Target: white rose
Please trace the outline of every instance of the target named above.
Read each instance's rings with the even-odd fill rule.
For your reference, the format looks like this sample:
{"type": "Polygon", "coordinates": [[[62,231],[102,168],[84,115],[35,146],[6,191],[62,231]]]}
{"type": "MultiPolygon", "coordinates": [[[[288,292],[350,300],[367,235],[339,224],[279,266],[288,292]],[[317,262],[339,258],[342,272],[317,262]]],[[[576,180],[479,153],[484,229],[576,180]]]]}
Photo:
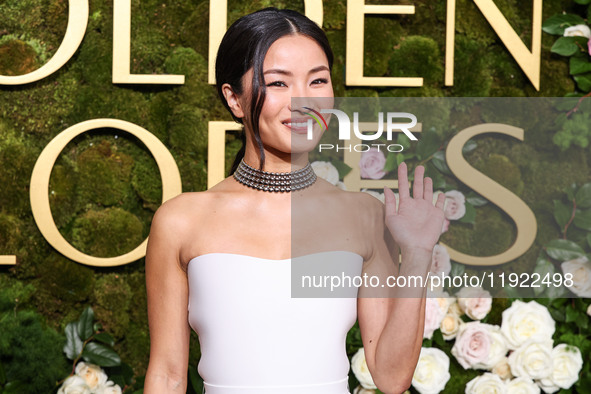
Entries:
{"type": "Polygon", "coordinates": [[[552,349],[552,362],[553,368],[548,379],[541,379],[543,386],[568,389],[577,381],[579,377],[578,375],[582,367],[583,363],[582,357],[580,351],[577,347],[564,344],[560,344],[552,349]]]}
{"type": "MultiPolygon", "coordinates": [[[[366,189],[362,189],[361,192],[364,192],[369,194],[373,196],[379,200],[383,203],[385,203],[385,197],[384,193],[380,193],[366,189]]],[[[397,200],[398,202],[398,197],[397,200]]]]}
{"type": "Polygon", "coordinates": [[[481,320],[490,312],[492,305],[492,296],[488,291],[480,287],[464,287],[455,294],[459,306],[472,320],[481,320]]]}
{"type": "Polygon", "coordinates": [[[488,329],[491,340],[491,344],[489,352],[489,356],[487,360],[483,363],[483,367],[490,370],[507,358],[506,357],[508,350],[509,350],[504,336],[501,331],[499,326],[486,324],[486,328],[488,329]]]}
{"type": "Polygon", "coordinates": [[[449,358],[442,350],[435,348],[428,348],[422,347],[417,365],[412,378],[412,384],[417,391],[422,394],[436,394],[442,391],[450,378],[449,368],[450,362],[449,358]]]}
{"type": "Polygon", "coordinates": [[[425,322],[423,338],[431,339],[433,334],[436,329],[440,328],[441,323],[447,312],[450,303],[447,292],[437,292],[433,293],[429,292],[426,299],[425,316],[425,322]]]}
{"type": "Polygon", "coordinates": [[[540,394],[540,389],[531,379],[520,377],[516,378],[506,382],[507,394],[540,394]]]}
{"type": "Polygon", "coordinates": [[[556,386],[548,379],[544,379],[540,380],[537,380],[536,383],[544,392],[545,393],[550,394],[560,390],[560,388],[556,386]]]}
{"type": "Polygon", "coordinates": [[[591,298],[591,264],[585,256],[572,260],[564,262],[560,265],[564,274],[571,274],[573,285],[569,289],[575,294],[581,297],[587,298],[591,298]]]}
{"type": "Polygon", "coordinates": [[[107,381],[105,385],[100,385],[97,389],[93,394],[122,394],[122,391],[120,386],[115,384],[111,381],[107,381]]]}
{"type": "Polygon", "coordinates": [[[341,181],[338,181],[336,184],[337,187],[342,190],[347,191],[346,185],[341,181]]]}
{"type": "Polygon", "coordinates": [[[532,300],[527,303],[519,300],[515,300],[510,307],[503,311],[502,318],[501,330],[507,340],[509,349],[516,349],[530,338],[540,340],[551,339],[555,330],[555,323],[546,307],[532,300]]]}
{"type": "Polygon", "coordinates": [[[511,368],[512,374],[517,377],[525,377],[534,380],[548,378],[553,369],[552,352],[552,339],[545,339],[541,340],[532,338],[511,353],[508,357],[508,362],[511,368]]]}
{"type": "Polygon", "coordinates": [[[492,341],[487,325],[478,321],[473,321],[461,325],[456,336],[451,352],[464,369],[472,368],[477,369],[487,369],[486,364],[488,360],[492,341]]]}
{"type": "Polygon", "coordinates": [[[591,304],[590,304],[587,309],[587,315],[591,317],[591,304]]]}
{"type": "Polygon", "coordinates": [[[87,385],[85,380],[81,377],[77,375],[74,375],[67,378],[59,389],[57,394],[91,394],[91,388],[87,385]]]}
{"type": "Polygon", "coordinates": [[[444,317],[440,325],[440,330],[444,339],[446,340],[450,340],[455,338],[458,332],[460,327],[463,323],[462,319],[456,314],[448,312],[444,317]]]}
{"type": "Polygon", "coordinates": [[[453,313],[460,317],[464,314],[459,305],[457,302],[457,297],[450,305],[448,311],[448,313],[453,313]]]}
{"type": "Polygon", "coordinates": [[[353,394],[374,394],[376,393],[375,389],[366,389],[361,386],[358,386],[354,389],[353,394]]]}
{"type": "MultiPolygon", "coordinates": [[[[449,223],[449,221],[446,217],[442,226],[442,233],[448,231],[449,223]]],[[[441,193],[442,194],[444,193],[440,191],[436,191],[433,195],[433,205],[435,205],[438,199],[438,197],[441,193]]],[[[444,201],[444,207],[445,205],[445,199],[444,201]]]]}
{"type": "Polygon", "coordinates": [[[591,31],[589,27],[587,25],[583,24],[577,24],[579,25],[572,26],[565,29],[564,33],[564,37],[571,37],[580,36],[588,38],[588,39],[591,38],[591,31]]]}
{"type": "Polygon", "coordinates": [[[91,390],[95,390],[98,386],[103,385],[107,382],[107,376],[104,372],[99,366],[92,364],[87,364],[83,362],[79,362],[76,366],[75,371],[76,374],[84,379],[91,390]]]}
{"type": "Polygon", "coordinates": [[[449,254],[446,247],[440,244],[436,244],[433,249],[431,270],[430,270],[432,274],[439,274],[443,273],[447,276],[451,270],[451,263],[449,254]]]}
{"type": "Polygon", "coordinates": [[[468,394],[506,394],[506,384],[502,381],[498,375],[487,372],[482,375],[478,376],[470,381],[466,384],[465,393],[468,394]]]}
{"type": "Polygon", "coordinates": [[[466,211],[465,203],[465,199],[464,195],[460,192],[456,190],[452,190],[445,193],[446,197],[444,207],[445,218],[449,220],[457,220],[463,217],[466,211]]]}
{"type": "Polygon", "coordinates": [[[501,361],[494,366],[492,370],[492,373],[497,374],[501,379],[506,380],[511,379],[513,376],[510,367],[508,363],[508,358],[504,357],[501,361]]]}
{"type": "Polygon", "coordinates": [[[351,368],[356,378],[363,387],[367,389],[377,389],[377,387],[374,383],[368,367],[366,361],[365,357],[364,348],[360,348],[353,356],[351,360],[351,368]]]}
{"type": "Polygon", "coordinates": [[[334,185],[336,185],[339,180],[339,174],[337,169],[332,163],[324,161],[315,161],[310,164],[313,170],[317,176],[324,179],[334,185]]]}

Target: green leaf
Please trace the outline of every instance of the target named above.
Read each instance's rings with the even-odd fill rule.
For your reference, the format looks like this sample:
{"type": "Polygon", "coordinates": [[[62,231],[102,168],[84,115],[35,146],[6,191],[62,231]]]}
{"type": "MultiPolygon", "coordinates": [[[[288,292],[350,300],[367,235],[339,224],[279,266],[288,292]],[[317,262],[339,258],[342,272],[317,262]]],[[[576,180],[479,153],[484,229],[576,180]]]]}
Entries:
{"type": "Polygon", "coordinates": [[[432,160],[431,160],[435,168],[436,168],[441,172],[446,175],[453,176],[446,162],[445,155],[444,151],[438,150],[433,156],[432,160]]]}
{"type": "Polygon", "coordinates": [[[108,376],[111,381],[118,385],[122,388],[126,386],[124,377],[121,375],[114,373],[111,372],[108,376]]]}
{"type": "Polygon", "coordinates": [[[103,345],[94,342],[90,342],[85,347],[82,355],[85,361],[106,367],[120,365],[121,361],[119,355],[113,350],[103,345]]]}
{"type": "Polygon", "coordinates": [[[579,48],[576,44],[574,37],[560,37],[553,45],[551,48],[551,52],[555,53],[562,56],[571,56],[575,54],[579,49],[579,48]]]}
{"type": "Polygon", "coordinates": [[[575,226],[582,229],[589,231],[591,231],[591,210],[587,209],[588,210],[581,210],[577,209],[575,213],[574,222],[575,226]]]}
{"type": "Polygon", "coordinates": [[[569,61],[569,71],[571,75],[581,74],[582,73],[591,72],[591,62],[587,61],[588,56],[572,56],[569,61]]]}
{"type": "Polygon", "coordinates": [[[474,206],[467,202],[465,203],[466,211],[463,217],[459,219],[459,222],[473,224],[475,224],[476,212],[474,206]]]}
{"type": "Polygon", "coordinates": [[[462,148],[462,152],[464,155],[471,152],[472,151],[477,148],[477,144],[476,142],[472,140],[468,140],[462,148]]]}
{"type": "Polygon", "coordinates": [[[398,133],[397,139],[396,143],[401,145],[403,146],[403,150],[407,150],[411,148],[411,140],[403,133],[398,133]]]}
{"type": "Polygon", "coordinates": [[[591,91],[591,73],[585,73],[587,74],[582,74],[574,76],[574,79],[579,89],[585,92],[587,92],[591,91]]]}
{"type": "Polygon", "coordinates": [[[591,0],[574,0],[575,2],[575,3],[579,4],[586,5],[591,3],[591,0]]]}
{"type": "Polygon", "coordinates": [[[191,386],[195,393],[202,393],[203,391],[203,382],[197,373],[196,369],[191,366],[189,366],[188,373],[189,378],[189,382],[191,386]]]}
{"type": "Polygon", "coordinates": [[[553,319],[558,322],[565,322],[566,318],[565,312],[564,311],[559,309],[551,308],[549,311],[553,319]]]}
{"type": "MultiPolygon", "coordinates": [[[[548,260],[539,255],[536,264],[534,268],[534,272],[539,274],[542,280],[547,273],[551,275],[555,273],[555,268],[553,264],[548,260]]],[[[533,288],[535,295],[539,295],[549,288],[541,283],[537,283],[541,286],[533,288]]]]}
{"type": "Polygon", "coordinates": [[[405,159],[405,156],[403,154],[400,154],[396,155],[396,161],[398,167],[405,159]]]}
{"type": "Polygon", "coordinates": [[[65,329],[66,339],[66,344],[63,349],[64,353],[65,353],[67,358],[71,360],[75,360],[82,351],[83,347],[83,342],[80,338],[78,334],[77,327],[77,323],[72,322],[67,325],[65,329]]]}
{"type": "Polygon", "coordinates": [[[440,347],[444,347],[446,345],[446,341],[444,339],[440,330],[438,329],[433,332],[433,336],[432,338],[435,343],[440,347]]]}
{"type": "Polygon", "coordinates": [[[567,305],[566,310],[566,321],[567,323],[572,322],[574,322],[580,317],[579,312],[570,305],[567,305]]]}
{"type": "Polygon", "coordinates": [[[563,203],[559,200],[553,200],[554,204],[554,217],[562,231],[570,219],[572,215],[572,206],[563,203]]]}
{"type": "Polygon", "coordinates": [[[390,172],[396,169],[397,165],[396,160],[398,155],[402,155],[402,153],[388,153],[386,157],[386,161],[383,170],[386,172],[390,172]]]}
{"type": "Polygon", "coordinates": [[[82,313],[77,323],[77,328],[78,334],[82,340],[86,340],[91,337],[94,332],[93,327],[94,314],[91,307],[87,307],[82,313]]]}
{"type": "Polygon", "coordinates": [[[546,20],[542,25],[542,30],[548,34],[557,35],[563,35],[566,28],[572,26],[585,23],[584,19],[577,15],[569,14],[555,14],[546,20]]]}
{"type": "Polygon", "coordinates": [[[588,233],[586,237],[588,245],[591,247],[591,233],[588,233]]]}
{"type": "Polygon", "coordinates": [[[439,135],[433,130],[429,130],[422,133],[420,138],[417,144],[416,151],[417,156],[419,160],[423,160],[429,157],[436,152],[439,148],[441,144],[441,139],[439,135]]]}
{"type": "Polygon", "coordinates": [[[456,276],[461,276],[464,274],[465,270],[465,265],[460,263],[452,262],[451,263],[451,268],[449,276],[452,278],[456,276]]]}
{"type": "Polygon", "coordinates": [[[591,183],[585,183],[577,192],[575,198],[577,207],[582,208],[587,208],[591,207],[591,183]]]}
{"type": "Polygon", "coordinates": [[[577,188],[575,183],[573,183],[565,189],[565,191],[570,201],[575,200],[575,196],[576,188],[577,188]]]}
{"type": "Polygon", "coordinates": [[[331,161],[331,162],[336,168],[339,174],[339,180],[342,180],[352,169],[352,168],[342,161],[338,160],[331,161]]]}
{"type": "Polygon", "coordinates": [[[115,341],[111,335],[105,332],[97,334],[94,335],[94,339],[105,344],[110,345],[108,346],[113,346],[115,341]]]}
{"type": "Polygon", "coordinates": [[[470,191],[467,195],[466,197],[466,201],[475,207],[485,206],[488,202],[488,200],[478,194],[477,195],[474,191],[470,191]]]}
{"type": "Polygon", "coordinates": [[[108,373],[109,379],[113,380],[117,384],[124,388],[125,385],[129,385],[133,382],[134,373],[133,369],[127,363],[122,363],[118,366],[110,367],[108,373]],[[116,381],[113,377],[118,375],[120,382],[116,381]]]}
{"type": "Polygon", "coordinates": [[[585,254],[582,248],[577,244],[569,240],[560,239],[556,239],[549,242],[546,246],[546,253],[552,258],[561,261],[566,261],[574,259],[582,256],[585,254]]]}

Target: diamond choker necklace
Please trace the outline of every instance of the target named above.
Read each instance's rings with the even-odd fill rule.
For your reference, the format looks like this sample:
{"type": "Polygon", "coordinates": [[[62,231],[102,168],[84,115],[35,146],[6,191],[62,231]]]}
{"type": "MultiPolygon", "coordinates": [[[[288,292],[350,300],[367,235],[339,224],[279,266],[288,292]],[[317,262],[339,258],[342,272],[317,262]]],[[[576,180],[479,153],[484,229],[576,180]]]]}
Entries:
{"type": "Polygon", "coordinates": [[[316,181],[317,177],[309,162],[308,162],[304,168],[290,172],[269,172],[256,169],[245,163],[243,158],[233,175],[238,182],[255,189],[272,192],[288,192],[302,189],[311,185],[316,181]]]}

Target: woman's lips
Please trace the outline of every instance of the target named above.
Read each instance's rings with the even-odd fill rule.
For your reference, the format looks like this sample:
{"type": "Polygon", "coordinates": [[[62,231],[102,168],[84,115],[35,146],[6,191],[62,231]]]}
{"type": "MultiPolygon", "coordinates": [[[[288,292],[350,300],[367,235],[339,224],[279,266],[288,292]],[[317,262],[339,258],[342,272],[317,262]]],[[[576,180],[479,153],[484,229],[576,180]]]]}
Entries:
{"type": "Polygon", "coordinates": [[[292,119],[294,120],[290,120],[282,122],[285,126],[289,128],[292,132],[299,134],[303,134],[307,133],[308,127],[308,123],[309,119],[292,119]]]}

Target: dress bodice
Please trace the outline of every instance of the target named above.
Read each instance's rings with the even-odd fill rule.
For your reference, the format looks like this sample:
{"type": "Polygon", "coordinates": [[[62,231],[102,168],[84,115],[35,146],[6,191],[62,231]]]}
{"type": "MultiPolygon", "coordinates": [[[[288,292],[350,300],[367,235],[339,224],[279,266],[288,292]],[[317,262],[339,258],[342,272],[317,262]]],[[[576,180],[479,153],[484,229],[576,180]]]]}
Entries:
{"type": "Polygon", "coordinates": [[[363,258],[356,253],[345,251],[329,251],[281,260],[274,260],[229,253],[209,253],[193,258],[187,268],[189,288],[189,324],[198,334],[202,353],[198,368],[199,373],[204,380],[206,394],[271,394],[347,394],[349,364],[345,347],[346,335],[357,319],[357,301],[356,297],[338,298],[292,298],[292,267],[301,263],[316,265],[328,262],[340,262],[347,275],[361,275],[363,258]]]}

